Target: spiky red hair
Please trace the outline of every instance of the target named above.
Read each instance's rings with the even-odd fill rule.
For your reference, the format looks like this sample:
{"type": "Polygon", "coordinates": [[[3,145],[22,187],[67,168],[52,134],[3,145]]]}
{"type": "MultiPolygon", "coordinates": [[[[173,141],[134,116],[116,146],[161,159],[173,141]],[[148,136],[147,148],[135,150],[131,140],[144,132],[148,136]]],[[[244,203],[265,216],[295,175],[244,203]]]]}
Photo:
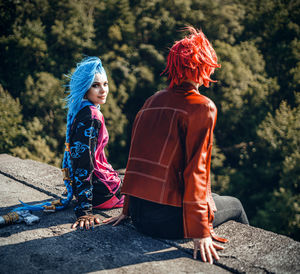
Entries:
{"type": "Polygon", "coordinates": [[[203,32],[192,27],[185,27],[191,34],[178,42],[177,40],[170,50],[167,60],[167,65],[165,69],[162,74],[166,73],[168,76],[168,80],[170,80],[170,85],[171,89],[174,85],[179,85],[185,80],[191,80],[197,83],[203,83],[205,87],[209,87],[209,82],[217,82],[211,79],[210,80],[210,75],[214,72],[215,68],[219,68],[222,66],[217,63],[217,56],[214,50],[206,37],[203,32]]]}

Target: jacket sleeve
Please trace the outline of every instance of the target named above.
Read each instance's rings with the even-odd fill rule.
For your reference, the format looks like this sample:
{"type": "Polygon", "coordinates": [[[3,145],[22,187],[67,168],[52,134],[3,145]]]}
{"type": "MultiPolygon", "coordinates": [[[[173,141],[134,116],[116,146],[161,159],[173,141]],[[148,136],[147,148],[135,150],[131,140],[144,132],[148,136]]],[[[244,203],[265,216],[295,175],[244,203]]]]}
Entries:
{"type": "Polygon", "coordinates": [[[216,109],[214,105],[208,105],[202,105],[196,113],[189,116],[189,120],[187,125],[186,142],[186,162],[185,169],[183,174],[185,187],[183,203],[184,234],[185,238],[202,238],[210,236],[209,219],[209,212],[210,210],[208,200],[210,184],[210,163],[212,144],[212,137],[216,115],[216,109]]]}
{"type": "Polygon", "coordinates": [[[100,121],[94,119],[88,118],[74,123],[74,128],[71,130],[74,131],[70,144],[70,150],[73,169],[74,184],[73,185],[74,192],[77,202],[74,210],[77,218],[84,215],[92,214],[93,184],[94,158],[94,154],[96,149],[99,129],[101,125],[100,121]]]}

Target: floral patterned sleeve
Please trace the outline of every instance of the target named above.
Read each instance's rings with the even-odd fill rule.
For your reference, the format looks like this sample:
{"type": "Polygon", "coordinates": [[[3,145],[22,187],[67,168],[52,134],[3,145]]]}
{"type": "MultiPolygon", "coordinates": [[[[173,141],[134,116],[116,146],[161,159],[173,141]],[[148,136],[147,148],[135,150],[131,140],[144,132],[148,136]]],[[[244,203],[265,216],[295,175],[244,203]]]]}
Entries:
{"type": "Polygon", "coordinates": [[[80,117],[80,112],[72,127],[70,146],[71,159],[72,163],[74,180],[73,187],[75,196],[77,200],[77,203],[74,210],[77,218],[84,215],[92,214],[93,184],[92,180],[93,176],[94,166],[94,153],[96,149],[97,145],[98,133],[101,126],[101,122],[96,119],[91,119],[92,116],[80,117]]]}

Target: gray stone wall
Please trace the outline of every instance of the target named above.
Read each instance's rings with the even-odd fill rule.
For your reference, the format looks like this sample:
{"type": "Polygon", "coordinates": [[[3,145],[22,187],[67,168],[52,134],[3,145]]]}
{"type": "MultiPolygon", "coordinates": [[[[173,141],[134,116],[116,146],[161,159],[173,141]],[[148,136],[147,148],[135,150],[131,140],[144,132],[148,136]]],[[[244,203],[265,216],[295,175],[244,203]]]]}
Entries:
{"type": "MultiPolygon", "coordinates": [[[[173,241],[153,238],[145,236],[137,232],[129,221],[120,226],[100,225],[96,226],[94,231],[77,231],[70,228],[75,219],[71,204],[69,208],[63,211],[54,213],[45,213],[41,212],[33,213],[40,217],[40,222],[32,226],[27,226],[22,223],[0,228],[0,273],[85,273],[89,272],[144,273],[284,273],[300,273],[300,243],[287,237],[257,228],[230,221],[218,227],[216,233],[229,239],[229,243],[224,244],[225,249],[219,253],[221,259],[213,265],[192,259],[192,242],[188,240],[173,241]]],[[[60,197],[64,189],[61,170],[57,168],[31,160],[23,160],[4,154],[0,154],[0,215],[4,215],[14,208],[19,205],[19,199],[27,203],[35,203],[60,197]]],[[[120,209],[96,211],[101,219],[120,214],[120,209]]]]}

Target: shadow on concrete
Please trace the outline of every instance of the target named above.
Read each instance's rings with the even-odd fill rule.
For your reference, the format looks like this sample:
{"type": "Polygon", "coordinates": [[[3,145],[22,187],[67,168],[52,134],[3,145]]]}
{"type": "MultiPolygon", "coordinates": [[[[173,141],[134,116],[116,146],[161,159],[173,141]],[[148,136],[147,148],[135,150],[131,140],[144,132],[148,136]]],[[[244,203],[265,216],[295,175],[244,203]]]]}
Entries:
{"type": "MultiPolygon", "coordinates": [[[[70,228],[72,223],[76,221],[75,215],[73,211],[73,204],[70,204],[66,209],[52,213],[46,213],[42,211],[35,211],[31,214],[38,216],[40,219],[39,223],[34,224],[30,226],[23,222],[12,224],[8,226],[0,227],[0,237],[7,237],[13,234],[18,233],[21,231],[33,230],[45,228],[52,226],[62,225],[63,224],[70,223],[70,228]]],[[[6,214],[20,206],[19,204],[13,206],[7,207],[0,207],[0,214],[1,216],[6,214]]],[[[44,200],[32,203],[26,203],[32,205],[48,201],[52,201],[54,199],[47,199],[49,200],[44,200]]]]}
{"type": "Polygon", "coordinates": [[[69,224],[63,224],[61,217],[57,218],[61,225],[51,226],[49,222],[44,226],[39,225],[18,230],[18,235],[14,236],[14,242],[0,246],[0,261],[2,273],[9,273],[12,269],[16,272],[28,273],[38,271],[53,271],[78,273],[82,273],[119,268],[119,267],[140,265],[151,261],[154,266],[161,261],[171,260],[183,257],[191,258],[188,254],[159,241],[143,235],[126,226],[113,227],[109,225],[101,225],[96,227],[94,231],[71,231],[67,228],[69,224]],[[18,264],[18,258],[21,258],[22,263],[18,264]],[[44,230],[43,227],[49,227],[44,230]]]}
{"type": "MultiPolygon", "coordinates": [[[[22,207],[22,205],[23,204],[19,203],[18,204],[10,206],[4,207],[0,207],[0,215],[2,215],[6,214],[11,211],[19,207],[22,207]]],[[[38,201],[30,202],[26,202],[26,204],[31,205],[35,205],[46,202],[50,202],[56,199],[52,198],[48,198],[50,199],[46,199],[38,201]]]]}
{"type": "MultiPolygon", "coordinates": [[[[21,231],[32,230],[50,227],[51,226],[56,226],[68,223],[70,227],[76,221],[76,217],[73,210],[75,205],[75,200],[73,200],[66,209],[59,211],[51,213],[47,213],[42,211],[33,211],[32,214],[37,216],[40,218],[40,222],[31,226],[26,225],[24,222],[18,223],[3,227],[0,227],[0,237],[7,237],[15,233],[19,233],[21,231]]],[[[122,209],[118,209],[100,210],[94,209],[94,214],[99,216],[101,220],[114,216],[118,215],[122,209]]],[[[21,206],[21,204],[11,206],[7,207],[0,207],[0,216],[4,215],[8,213],[14,209],[21,206]]],[[[26,203],[29,205],[34,205],[45,202],[54,200],[53,198],[49,199],[26,203]]]]}

